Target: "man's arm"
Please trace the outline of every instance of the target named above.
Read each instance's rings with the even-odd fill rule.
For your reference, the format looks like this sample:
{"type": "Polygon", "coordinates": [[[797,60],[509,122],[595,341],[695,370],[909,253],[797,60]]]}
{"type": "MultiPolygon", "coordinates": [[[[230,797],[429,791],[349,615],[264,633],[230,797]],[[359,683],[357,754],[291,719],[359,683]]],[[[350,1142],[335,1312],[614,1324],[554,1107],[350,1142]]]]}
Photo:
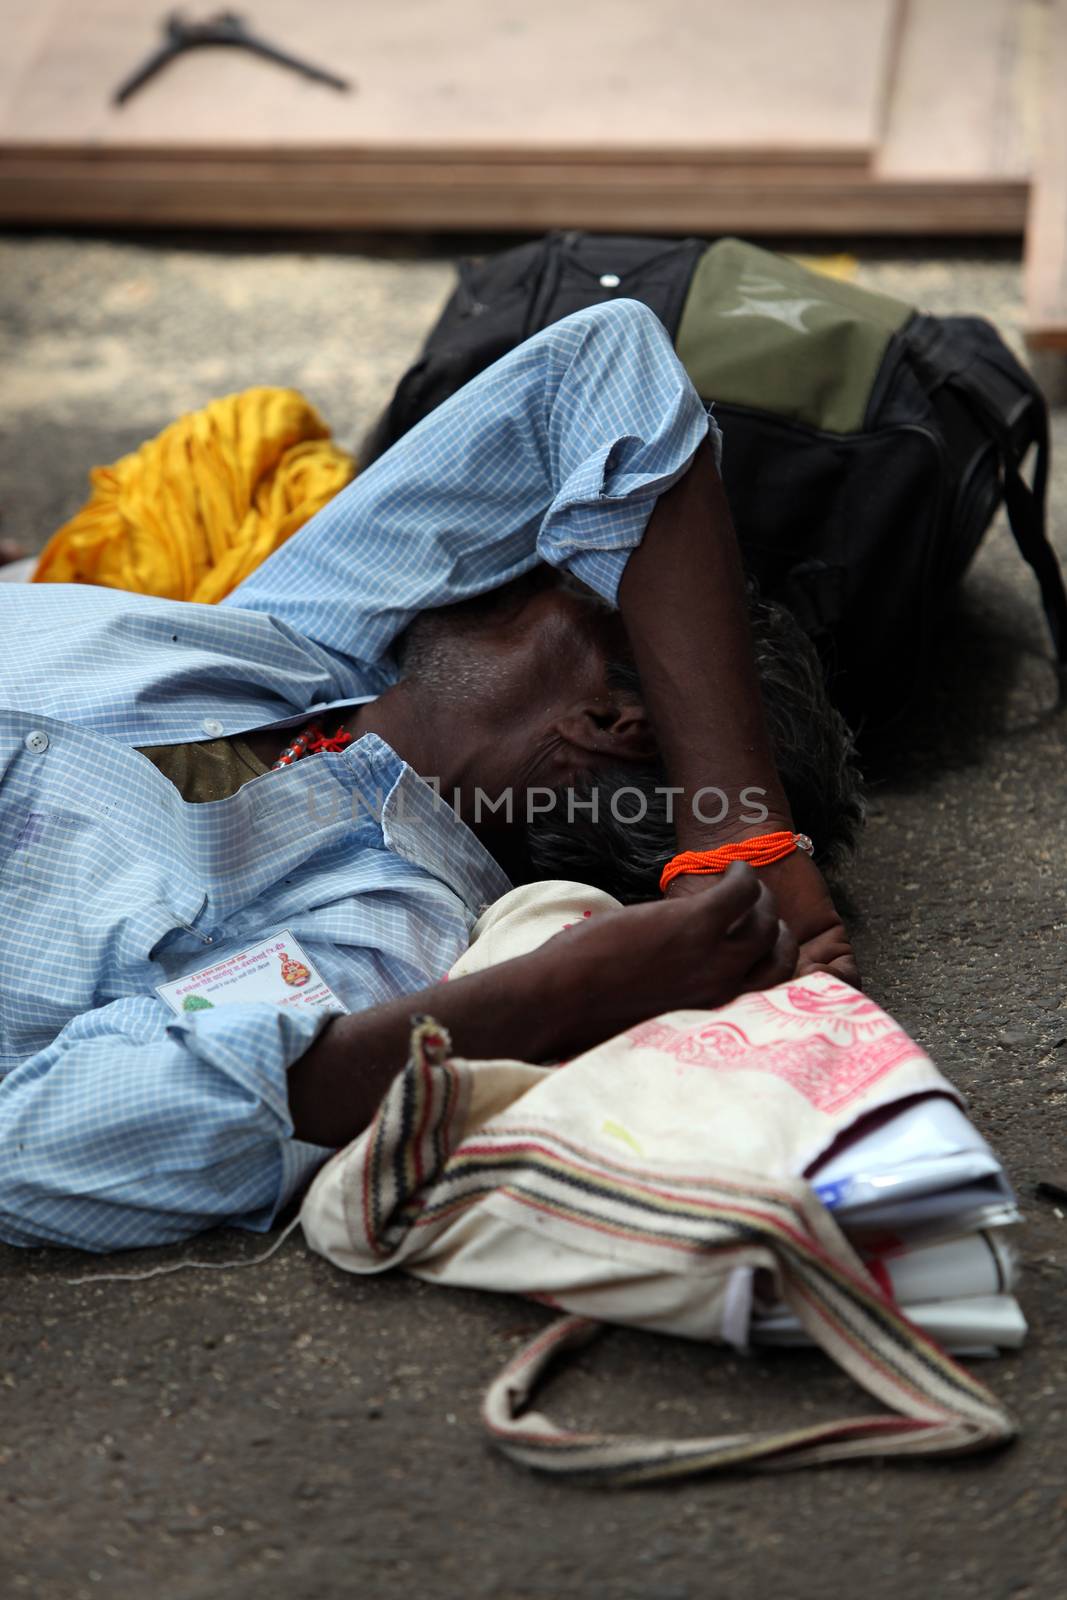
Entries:
{"type": "Polygon", "coordinates": [[[747,869],[739,868],[713,892],[697,899],[608,911],[557,936],[528,956],[352,1015],[328,1018],[310,1009],[236,1004],[178,1019],[149,997],[122,1000],[73,1020],[51,1045],[0,1080],[0,1239],[19,1245],[57,1245],[101,1251],[176,1242],[218,1223],[265,1229],[331,1150],[362,1132],[406,1058],[412,1013],[429,1012],[452,1031],[455,1050],[470,1057],[558,1061],[664,1009],[719,1006],[741,990],[777,981],[792,969],[796,947],[780,927],[772,898],[747,869]]]}
{"type": "Polygon", "coordinates": [[[264,1230],[320,1163],[325,1153],[294,1143],[287,1097],[286,1068],[310,1047],[326,1019],[312,1009],[233,1004],[179,1018],[154,995],[124,998],[73,1018],[48,1045],[0,1079],[0,1240],[21,1246],[55,1245],[100,1251],[174,1243],[219,1223],[264,1230]]]}
{"type": "Polygon", "coordinates": [[[747,867],[735,867],[705,896],[606,911],[557,935],[532,953],[358,1014],[336,1017],[289,1073],[289,1101],[296,1136],[317,1144],[340,1145],[366,1128],[406,1056],[412,1016],[426,1013],[449,1029],[456,1053],[475,1060],[502,1057],[537,1063],[568,1058],[664,1011],[720,1007],[744,990],[770,986],[790,975],[795,964],[796,942],[779,920],[773,896],[747,867]]]}
{"type": "MultiPolygon", "coordinates": [[[[633,650],[648,710],[671,782],[683,790],[674,809],[679,850],[699,850],[794,826],[771,751],[751,643],[741,562],[724,490],[709,447],[702,445],[687,473],[657,501],[641,545],[630,557],[619,588],[619,606],[633,650]],[[740,820],[752,812],[754,799],[767,808],[767,818],[755,823],[740,820]],[[698,799],[701,788],[721,790],[726,805],[717,795],[698,799]]],[[[797,852],[759,874],[774,887],[781,913],[801,943],[801,971],[821,966],[852,982],[858,978],[848,939],[819,871],[805,854],[797,852]]],[[[669,892],[677,896],[699,892],[715,879],[693,876],[676,879],[669,892]]]]}
{"type": "Polygon", "coordinates": [[[329,650],[368,664],[378,661],[415,614],[497,589],[543,562],[573,573],[612,604],[629,553],[639,544],[656,497],[683,473],[709,429],[718,437],[658,318],[638,302],[620,300],[589,308],[550,326],[505,356],[444,403],[356,479],[221,603],[271,614],[329,650]]]}

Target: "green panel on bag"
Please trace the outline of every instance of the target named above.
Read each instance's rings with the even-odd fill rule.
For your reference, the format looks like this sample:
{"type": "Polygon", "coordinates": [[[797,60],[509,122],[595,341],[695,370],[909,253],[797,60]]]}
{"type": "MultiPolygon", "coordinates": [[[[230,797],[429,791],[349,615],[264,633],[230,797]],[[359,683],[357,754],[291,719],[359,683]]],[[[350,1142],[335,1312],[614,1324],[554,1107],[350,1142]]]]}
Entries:
{"type": "Polygon", "coordinates": [[[914,314],[913,308],[901,301],[823,276],[783,257],[735,239],[724,239],[707,249],[693,276],[676,339],[677,352],[698,392],[707,400],[760,409],[830,432],[851,433],[862,429],[870,393],[891,336],[914,314]]]}

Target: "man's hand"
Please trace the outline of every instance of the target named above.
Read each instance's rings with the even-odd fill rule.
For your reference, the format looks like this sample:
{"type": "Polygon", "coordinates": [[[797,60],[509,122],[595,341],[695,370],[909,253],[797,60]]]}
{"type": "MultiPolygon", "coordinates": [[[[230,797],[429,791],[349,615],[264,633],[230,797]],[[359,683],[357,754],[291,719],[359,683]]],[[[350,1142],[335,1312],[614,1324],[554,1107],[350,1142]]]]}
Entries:
{"type": "Polygon", "coordinates": [[[429,1013],[450,1030],[456,1053],[475,1059],[510,1057],[541,1063],[566,1059],[640,1022],[674,1009],[719,1007],[741,993],[770,986],[792,976],[797,960],[796,940],[780,920],[773,894],[747,866],[737,865],[699,894],[601,913],[559,934],[529,954],[356,1014],[331,1018],[312,1046],[289,1070],[289,1104],[296,1137],[331,1148],[348,1142],[367,1126],[392,1080],[405,1063],[412,1013],[429,1013]]]}
{"type": "Polygon", "coordinates": [[[782,861],[760,871],[760,876],[775,892],[783,916],[797,937],[799,948],[797,975],[802,976],[810,972],[825,971],[857,987],[861,986],[859,968],[848,936],[821,872],[806,853],[797,851],[782,861]]]}
{"type": "Polygon", "coordinates": [[[560,1012],[560,1025],[567,1053],[596,1044],[631,1025],[670,1010],[719,1007],[744,992],[769,987],[792,976],[796,966],[797,942],[780,917],[774,895],[749,867],[738,864],[705,888],[705,893],[604,912],[555,936],[529,959],[541,961],[560,1012]]]}
{"type": "MultiPolygon", "coordinates": [[[[824,970],[856,987],[861,987],[859,970],[847,933],[834,905],[823,876],[807,854],[798,850],[774,865],[760,869],[759,876],[764,885],[773,889],[781,917],[795,936],[798,949],[796,976],[824,970]]],[[[690,874],[678,877],[669,886],[666,897],[670,900],[698,897],[723,881],[720,876],[690,874]]]]}

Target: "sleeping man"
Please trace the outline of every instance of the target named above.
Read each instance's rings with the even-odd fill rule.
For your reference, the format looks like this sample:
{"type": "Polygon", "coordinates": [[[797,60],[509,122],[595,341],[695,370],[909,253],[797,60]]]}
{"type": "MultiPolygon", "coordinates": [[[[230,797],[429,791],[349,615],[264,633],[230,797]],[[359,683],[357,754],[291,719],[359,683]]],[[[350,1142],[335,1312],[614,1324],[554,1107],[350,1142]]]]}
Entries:
{"type": "Polygon", "coordinates": [[[809,646],[783,613],[748,602],[717,468],[718,435],[652,312],[621,300],[568,317],[505,357],[403,439],[215,608],[78,586],[0,586],[0,1240],[104,1250],[176,1241],[220,1222],[264,1230],[330,1152],[362,1131],[404,1059],[411,1014],[428,1011],[449,1027],[461,1054],[558,1061],[660,1011],[717,1004],[815,966],[854,978],[850,944],[802,832],[824,857],[848,837],[859,811],[846,731],[828,706],[809,646]],[[592,881],[624,901],[521,959],[445,984],[480,912],[517,882],[550,876],[592,881]],[[710,872],[727,842],[761,865],[710,872]]]}

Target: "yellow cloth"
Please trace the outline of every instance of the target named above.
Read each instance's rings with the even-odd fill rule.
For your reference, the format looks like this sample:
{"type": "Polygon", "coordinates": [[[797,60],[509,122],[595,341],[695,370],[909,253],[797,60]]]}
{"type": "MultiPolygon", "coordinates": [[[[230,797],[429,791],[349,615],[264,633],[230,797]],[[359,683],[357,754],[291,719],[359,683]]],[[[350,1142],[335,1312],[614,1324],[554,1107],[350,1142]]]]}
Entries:
{"type": "Polygon", "coordinates": [[[41,556],[33,581],[90,583],[170,598],[207,602],[219,601],[349,482],[356,472],[354,460],[331,441],[329,431],[314,407],[295,390],[260,387],[222,398],[177,420],[152,440],[110,466],[91,470],[92,497],[52,538],[41,556]]]}
{"type": "Polygon", "coordinates": [[[859,264],[857,258],[849,254],[834,254],[820,256],[796,255],[792,257],[797,263],[831,278],[842,281],[851,281],[856,277],[859,264]]]}

